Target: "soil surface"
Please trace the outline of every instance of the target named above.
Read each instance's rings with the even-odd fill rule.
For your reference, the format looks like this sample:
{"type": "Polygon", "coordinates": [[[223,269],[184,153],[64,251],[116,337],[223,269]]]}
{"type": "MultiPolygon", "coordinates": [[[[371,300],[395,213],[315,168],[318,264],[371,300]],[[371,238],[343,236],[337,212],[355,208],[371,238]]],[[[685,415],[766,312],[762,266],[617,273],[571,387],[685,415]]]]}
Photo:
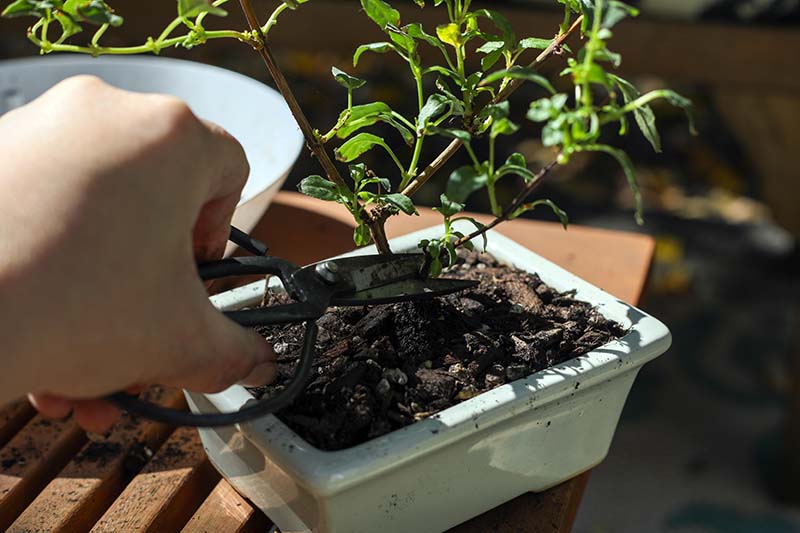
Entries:
{"type": "MultiPolygon", "coordinates": [[[[411,424],[479,394],[586,353],[625,334],[623,328],[601,316],[590,304],[574,299],[571,294],[560,293],[545,285],[538,276],[502,265],[486,254],[470,253],[445,273],[445,277],[480,280],[481,284],[474,289],[436,300],[371,307],[333,309],[318,321],[317,358],[310,383],[294,404],[278,413],[280,419],[311,444],[323,450],[338,450],[351,447],[411,424]]],[[[257,397],[277,392],[292,378],[303,338],[303,326],[262,327],[257,330],[274,346],[278,356],[279,375],[277,385],[253,390],[257,397]]],[[[273,295],[267,305],[286,303],[273,295]]]]}

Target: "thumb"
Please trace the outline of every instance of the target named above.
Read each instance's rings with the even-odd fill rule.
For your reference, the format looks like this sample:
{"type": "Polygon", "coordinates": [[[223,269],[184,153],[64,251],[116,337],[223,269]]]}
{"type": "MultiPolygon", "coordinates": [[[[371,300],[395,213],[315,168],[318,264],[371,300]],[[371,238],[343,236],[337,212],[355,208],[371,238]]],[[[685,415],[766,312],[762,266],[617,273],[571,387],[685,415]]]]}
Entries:
{"type": "Polygon", "coordinates": [[[242,327],[226,317],[208,303],[204,308],[204,317],[196,323],[205,325],[201,333],[191,344],[195,353],[189,355],[186,371],[183,375],[175,377],[170,384],[197,392],[216,393],[238,383],[248,386],[262,386],[274,381],[277,371],[277,359],[275,353],[265,339],[250,329],[242,327]]]}

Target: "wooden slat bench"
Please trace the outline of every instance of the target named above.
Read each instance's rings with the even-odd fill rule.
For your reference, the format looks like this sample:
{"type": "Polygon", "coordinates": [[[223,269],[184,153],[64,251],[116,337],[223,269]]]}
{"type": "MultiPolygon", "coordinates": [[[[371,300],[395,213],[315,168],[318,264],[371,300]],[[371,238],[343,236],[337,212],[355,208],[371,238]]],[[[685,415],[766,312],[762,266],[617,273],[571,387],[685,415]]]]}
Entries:
{"type": "MultiPolygon", "coordinates": [[[[271,531],[270,521],[222,479],[207,460],[195,430],[177,429],[146,421],[125,418],[106,438],[90,438],[71,421],[50,421],[38,416],[24,400],[0,409],[0,531],[22,532],[45,531],[167,531],[208,532],[271,531]]],[[[556,224],[517,220],[500,231],[626,301],[637,303],[644,287],[654,248],[654,240],[645,236],[573,226],[567,233],[556,224]]],[[[281,193],[253,234],[270,244],[272,253],[298,263],[309,263],[351,248],[352,222],[336,207],[290,193],[281,193]]],[[[570,531],[588,478],[588,473],[541,494],[526,494],[453,530],[458,533],[495,531],[535,533],[570,531]]],[[[419,217],[393,220],[387,229],[392,236],[439,223],[438,215],[425,209],[419,217]]],[[[179,390],[156,387],[147,392],[151,401],[175,407],[186,404],[179,390]]]]}

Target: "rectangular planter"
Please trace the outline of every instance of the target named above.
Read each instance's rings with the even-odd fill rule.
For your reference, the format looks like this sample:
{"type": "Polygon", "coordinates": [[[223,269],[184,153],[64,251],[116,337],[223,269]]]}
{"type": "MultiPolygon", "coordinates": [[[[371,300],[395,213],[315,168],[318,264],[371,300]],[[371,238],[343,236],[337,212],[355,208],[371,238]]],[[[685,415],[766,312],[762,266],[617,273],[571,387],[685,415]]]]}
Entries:
{"type": "MultiPolygon", "coordinates": [[[[272,519],[283,533],[305,532],[370,533],[440,532],[464,522],[528,491],[544,491],[598,464],[607,454],[621,411],[634,380],[642,365],[667,351],[672,338],[663,323],[578,278],[494,231],[490,233],[487,251],[502,262],[539,275],[544,282],[561,291],[576,290],[576,298],[594,304],[603,315],[622,324],[629,332],[624,338],[607,344],[588,354],[485,393],[420,422],[352,448],[331,453],[310,446],[274,416],[235,427],[199,432],[212,462],[229,481],[272,519]]],[[[216,395],[187,394],[194,411],[233,411],[252,399],[251,393],[238,386],[216,395]]],[[[216,296],[212,300],[219,309],[230,310],[258,304],[265,288],[263,281],[216,296]]],[[[420,239],[440,236],[442,228],[431,228],[392,241],[393,250],[414,251],[420,239]]],[[[370,248],[353,254],[375,253],[370,248]]]]}

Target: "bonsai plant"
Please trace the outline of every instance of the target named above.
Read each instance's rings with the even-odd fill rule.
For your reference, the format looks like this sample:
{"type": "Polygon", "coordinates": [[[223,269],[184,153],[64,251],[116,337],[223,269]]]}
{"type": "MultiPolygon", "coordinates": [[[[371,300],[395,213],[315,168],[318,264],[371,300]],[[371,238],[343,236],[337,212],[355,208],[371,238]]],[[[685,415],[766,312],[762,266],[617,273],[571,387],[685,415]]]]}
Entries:
{"type": "MultiPolygon", "coordinates": [[[[657,90],[642,95],[632,84],[609,71],[620,64],[622,57],[607,47],[614,25],[638,11],[619,0],[557,0],[564,8],[564,19],[554,38],[518,37],[509,21],[499,11],[472,8],[472,0],[429,0],[436,8],[446,10],[448,21],[429,32],[418,23],[402,23],[400,13],[384,0],[360,0],[364,12],[385,34],[387,40],[360,45],[353,55],[354,68],[366,53],[393,54],[405,63],[417,89],[418,115],[406,118],[381,101],[355,105],[353,94],[367,82],[333,66],[332,74],[346,91],[346,104],[336,123],[324,131],[312,127],[272,54],[268,36],[288,10],[296,10],[310,0],[293,0],[280,3],[262,26],[248,0],[240,1],[250,27],[245,30],[206,30],[203,24],[208,16],[225,17],[227,0],[178,0],[176,17],[155,37],[148,37],[142,45],[127,47],[105,47],[101,40],[108,30],[123,24],[123,19],[103,0],[15,0],[1,13],[6,17],[32,16],[38,20],[28,29],[28,37],[43,53],[70,52],[98,55],[157,54],[170,47],[193,48],[215,39],[236,39],[250,45],[261,55],[325,174],[307,177],[299,189],[309,196],[341,204],[356,219],[355,244],[364,246],[372,240],[380,253],[390,253],[383,225],[390,216],[416,213],[413,196],[462,147],[473,163],[452,172],[438,208],[447,231],[437,240],[419,243],[431,257],[434,274],[441,270],[443,253],[452,261],[458,247],[470,247],[472,239],[505,221],[512,220],[537,207],[549,207],[566,226],[568,216],[550,200],[531,198],[548,174],[580,152],[603,152],[619,161],[634,193],[637,222],[642,222],[642,204],[633,165],[625,152],[601,141],[605,127],[616,127],[620,135],[628,134],[630,116],[657,152],[662,148],[651,103],[661,98],[687,111],[691,123],[691,102],[671,90],[657,90]],[[496,161],[496,143],[517,134],[520,126],[511,120],[510,96],[525,82],[541,86],[542,97],[528,103],[527,120],[542,124],[542,143],[553,150],[553,161],[540,169],[531,169],[522,153],[514,153],[505,161],[496,161]],[[495,221],[485,227],[477,222],[471,235],[449,231],[469,196],[483,191],[488,195],[495,221]],[[394,175],[377,175],[360,160],[370,150],[383,150],[396,167],[394,175]],[[566,68],[558,75],[566,89],[558,92],[552,82],[537,72],[540,66],[552,57],[568,55],[566,68]],[[452,140],[448,147],[426,166],[421,159],[424,145],[434,136],[452,140]],[[498,182],[512,178],[519,180],[518,194],[504,205],[497,197],[498,182]],[[381,138],[367,130],[379,122],[393,127],[397,134],[394,139],[381,138]],[[565,41],[578,30],[584,37],[583,47],[574,55],[565,41]],[[440,56],[434,64],[423,63],[419,49],[431,46],[440,56]],[[482,58],[480,71],[470,72],[467,58],[476,53],[482,58]],[[346,179],[329,153],[333,144],[336,159],[347,164],[346,179]],[[95,31],[87,43],[75,44],[87,27],[95,31]]],[[[426,0],[412,0],[421,8],[426,0]]]]}
{"type": "MultiPolygon", "coordinates": [[[[627,135],[631,119],[657,152],[662,148],[651,103],[661,98],[685,110],[692,121],[690,102],[670,89],[641,94],[632,84],[611,72],[622,59],[607,47],[614,25],[637,11],[618,0],[558,0],[565,18],[553,37],[519,37],[501,12],[474,7],[472,0],[419,0],[413,2],[421,8],[440,10],[445,21],[434,29],[401,19],[400,12],[383,0],[361,0],[361,9],[385,35],[384,40],[359,46],[353,56],[354,69],[365,54],[395,55],[415,85],[416,115],[409,118],[380,101],[357,104],[354,95],[367,82],[335,66],[331,73],[343,89],[343,107],[336,122],[322,129],[312,127],[271,52],[269,34],[289,11],[312,9],[308,0],[282,1],[262,25],[248,0],[239,0],[249,26],[241,30],[206,30],[206,18],[225,15],[226,0],[178,0],[178,15],[164,30],[135,47],[106,47],[101,42],[105,33],[123,21],[103,0],[14,0],[3,15],[36,17],[27,37],[44,53],[74,52],[94,55],[156,53],[171,47],[193,48],[214,39],[233,38],[251,46],[263,59],[323,171],[302,181],[299,189],[308,196],[341,204],[355,219],[354,241],[359,247],[373,242],[379,254],[422,249],[429,257],[432,276],[442,272],[484,280],[484,291],[442,302],[329,314],[324,319],[319,375],[293,410],[233,429],[200,432],[215,464],[283,529],[307,527],[319,531],[397,530],[442,530],[528,490],[542,490],[596,464],[606,452],[629,387],[641,365],[666,350],[670,334],[658,321],[616,300],[496,234],[493,228],[539,207],[549,208],[566,227],[568,216],[551,200],[533,197],[546,178],[580,152],[601,152],[619,162],[634,194],[637,221],[642,223],[642,203],[632,163],[626,153],[603,140],[608,128],[627,135]],[[414,195],[462,148],[471,162],[451,173],[437,208],[444,226],[389,243],[383,226],[390,217],[416,214],[414,195]],[[539,88],[541,96],[525,104],[526,119],[542,125],[542,143],[552,150],[552,162],[533,170],[520,152],[498,161],[498,144],[520,135],[510,98],[526,82],[539,88]],[[485,225],[460,213],[472,194],[487,194],[494,220],[485,225]],[[395,169],[390,175],[378,174],[364,162],[365,153],[380,150],[395,169]],[[557,80],[544,77],[538,69],[555,56],[567,56],[557,80]],[[428,163],[422,162],[423,148],[435,138],[448,139],[447,148],[428,163]],[[509,202],[501,201],[497,184],[514,179],[518,189],[509,202]],[[490,252],[499,262],[465,253],[474,248],[490,252]],[[377,136],[372,128],[379,124],[394,131],[392,137],[377,136]],[[582,47],[573,53],[567,41],[580,32],[582,47]],[[78,41],[85,27],[95,29],[91,38],[78,41]],[[469,68],[477,54],[481,70],[469,68]]],[[[222,395],[189,397],[196,408],[234,410],[253,400],[253,392],[237,387],[222,395]]],[[[216,305],[227,310],[258,304],[268,284],[262,283],[216,297],[216,305]]],[[[283,374],[292,374],[292,341],[298,332],[291,327],[261,331],[277,346],[283,374]]],[[[284,297],[269,292],[268,301],[284,297]]]]}

